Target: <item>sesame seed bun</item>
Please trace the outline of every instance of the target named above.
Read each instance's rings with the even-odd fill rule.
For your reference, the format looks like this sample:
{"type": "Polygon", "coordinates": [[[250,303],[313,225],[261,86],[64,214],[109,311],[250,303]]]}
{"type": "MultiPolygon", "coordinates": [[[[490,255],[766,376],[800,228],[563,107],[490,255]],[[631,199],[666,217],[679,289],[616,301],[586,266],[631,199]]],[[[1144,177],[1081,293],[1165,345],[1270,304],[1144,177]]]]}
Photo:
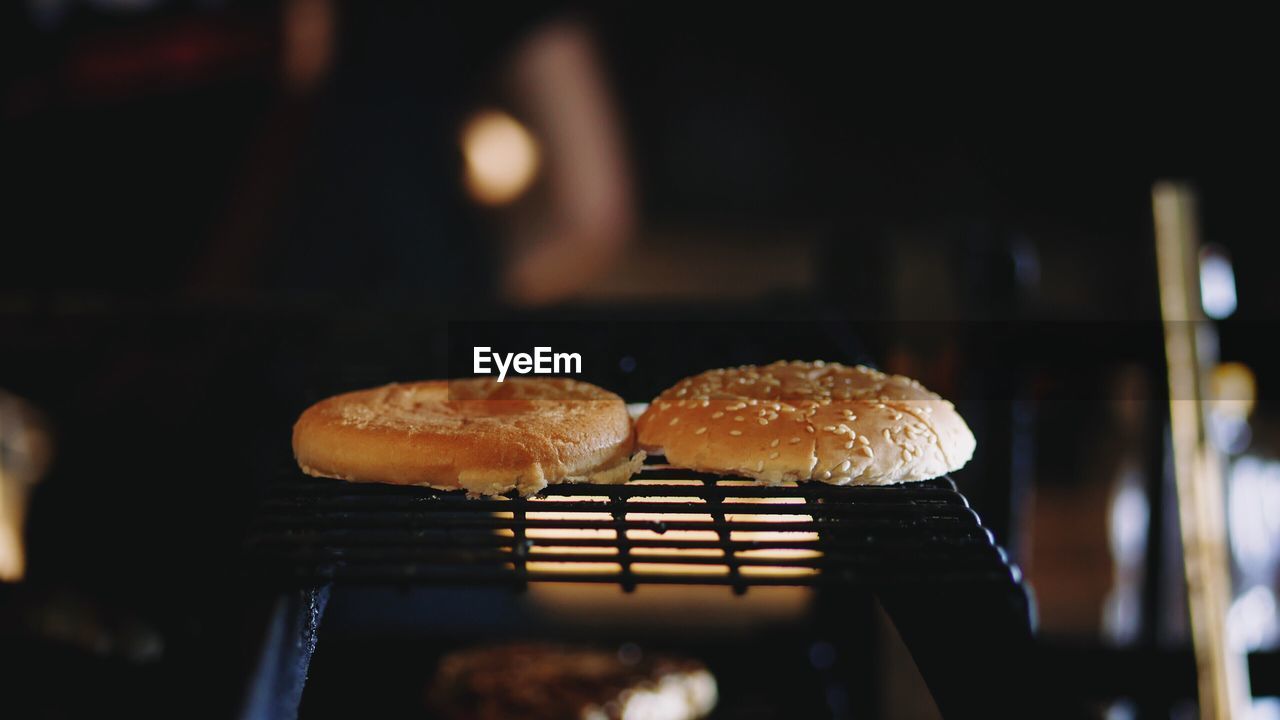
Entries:
{"type": "Polygon", "coordinates": [[[888,375],[863,366],[781,361],[767,366],[712,370],[681,381],[658,396],[637,422],[638,441],[643,450],[664,455],[672,465],[713,473],[741,475],[767,483],[814,480],[837,484],[888,484],[929,479],[961,468],[972,456],[977,441],[952,404],[908,377],[888,375]]]}
{"type": "Polygon", "coordinates": [[[329,398],[305,410],[293,428],[293,450],[302,471],[310,475],[352,481],[420,485],[447,490],[464,489],[473,494],[492,495],[515,489],[528,496],[552,483],[573,482],[622,483],[638,470],[644,454],[633,457],[634,437],[632,423],[621,397],[590,384],[562,378],[510,379],[500,383],[486,377],[464,380],[405,383],[348,393],[329,398]]]}

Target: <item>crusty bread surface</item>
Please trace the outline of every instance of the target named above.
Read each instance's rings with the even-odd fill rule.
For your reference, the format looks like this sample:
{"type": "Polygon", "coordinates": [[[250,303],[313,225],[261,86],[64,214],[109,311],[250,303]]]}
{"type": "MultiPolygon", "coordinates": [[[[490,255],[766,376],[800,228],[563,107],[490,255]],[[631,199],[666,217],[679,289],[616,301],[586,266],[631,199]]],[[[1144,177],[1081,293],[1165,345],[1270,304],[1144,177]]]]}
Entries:
{"type": "Polygon", "coordinates": [[[886,374],[867,367],[818,362],[781,361],[768,365],[711,370],[685,379],[660,394],[637,422],[638,442],[644,451],[665,455],[669,464],[712,473],[741,475],[767,483],[814,480],[840,485],[857,484],[879,485],[930,479],[961,468],[972,456],[977,444],[973,435],[952,404],[908,377],[886,374]]]}
{"type": "Polygon", "coordinates": [[[394,384],[333,396],[306,409],[293,428],[293,450],[300,467],[307,474],[353,481],[419,485],[448,490],[463,489],[478,495],[501,494],[514,488],[526,496],[557,482],[625,482],[638,468],[644,456],[634,454],[634,432],[625,404],[618,396],[590,384],[563,378],[512,378],[500,383],[488,378],[394,384]]]}

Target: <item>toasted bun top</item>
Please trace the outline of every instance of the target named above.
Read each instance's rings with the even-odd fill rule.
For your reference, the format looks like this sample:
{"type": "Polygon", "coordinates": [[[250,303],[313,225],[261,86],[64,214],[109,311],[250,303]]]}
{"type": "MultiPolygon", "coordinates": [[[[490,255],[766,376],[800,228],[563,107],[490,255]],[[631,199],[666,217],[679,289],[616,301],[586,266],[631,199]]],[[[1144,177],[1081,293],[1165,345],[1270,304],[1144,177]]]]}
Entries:
{"type": "Polygon", "coordinates": [[[513,378],[501,383],[487,377],[474,379],[396,384],[330,397],[305,410],[294,427],[293,446],[300,467],[309,474],[350,480],[422,485],[445,489],[462,488],[477,494],[497,494],[515,488],[528,495],[551,483],[569,481],[624,482],[639,463],[630,461],[634,442],[631,421],[621,398],[591,384],[562,378],[513,378]]]}
{"type": "Polygon", "coordinates": [[[952,404],[908,377],[887,374],[862,366],[850,367],[834,363],[778,362],[763,367],[751,366],[713,370],[682,380],[657,397],[636,424],[641,448],[665,455],[670,464],[702,471],[741,475],[772,483],[790,480],[819,480],[836,484],[886,484],[932,478],[962,467],[972,456],[977,441],[952,404]]]}

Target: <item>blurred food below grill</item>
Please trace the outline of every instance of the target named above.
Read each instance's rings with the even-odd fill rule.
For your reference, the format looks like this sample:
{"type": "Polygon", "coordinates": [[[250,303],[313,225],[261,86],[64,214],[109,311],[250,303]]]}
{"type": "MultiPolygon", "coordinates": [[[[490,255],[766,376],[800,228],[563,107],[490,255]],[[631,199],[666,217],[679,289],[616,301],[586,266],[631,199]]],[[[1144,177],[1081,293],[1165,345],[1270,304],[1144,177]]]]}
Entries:
{"type": "Polygon", "coordinates": [[[597,720],[635,718],[650,720],[694,720],[708,715],[717,703],[716,680],[701,662],[663,655],[649,655],[633,644],[624,645],[616,651],[531,643],[517,643],[458,651],[443,658],[428,693],[428,703],[444,717],[453,720],[566,719],[597,720]]]}

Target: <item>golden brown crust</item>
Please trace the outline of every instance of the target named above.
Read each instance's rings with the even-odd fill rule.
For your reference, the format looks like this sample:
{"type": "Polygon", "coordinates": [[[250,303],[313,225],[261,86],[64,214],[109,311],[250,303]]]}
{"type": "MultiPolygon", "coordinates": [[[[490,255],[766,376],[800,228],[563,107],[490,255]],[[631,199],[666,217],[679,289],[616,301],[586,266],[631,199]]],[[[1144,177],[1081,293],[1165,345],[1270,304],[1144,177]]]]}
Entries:
{"type": "Polygon", "coordinates": [[[329,397],[307,409],[294,426],[293,447],[298,463],[307,474],[353,481],[421,485],[442,489],[465,489],[474,494],[497,494],[516,488],[523,494],[534,493],[550,483],[579,481],[626,482],[643,458],[632,458],[634,443],[632,424],[620,397],[587,383],[561,378],[513,378],[501,383],[485,378],[404,383],[329,397]]]}
{"type": "Polygon", "coordinates": [[[670,464],[707,472],[742,475],[770,483],[815,479],[835,484],[887,484],[933,478],[961,467],[971,458],[977,442],[953,405],[908,377],[888,375],[863,366],[779,361],[770,365],[713,370],[683,380],[657,397],[637,423],[638,441],[643,450],[664,454],[670,464]]]}

